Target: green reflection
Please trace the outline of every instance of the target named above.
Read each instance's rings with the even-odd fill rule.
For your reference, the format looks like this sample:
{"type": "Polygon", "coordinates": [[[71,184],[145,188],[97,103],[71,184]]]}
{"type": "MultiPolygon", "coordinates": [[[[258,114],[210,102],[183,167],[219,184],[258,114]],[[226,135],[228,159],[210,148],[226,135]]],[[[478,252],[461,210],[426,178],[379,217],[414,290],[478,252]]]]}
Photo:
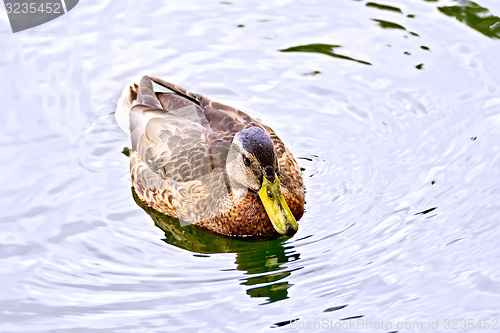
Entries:
{"type": "Polygon", "coordinates": [[[310,44],[306,45],[303,45],[292,47],[286,49],[278,50],[281,52],[307,52],[324,54],[333,57],[353,61],[364,64],[368,65],[372,65],[371,63],[346,56],[335,53],[333,49],[342,47],[340,45],[320,44],[310,44]]]}
{"type": "Polygon", "coordinates": [[[235,265],[237,270],[245,272],[245,277],[241,281],[242,285],[252,286],[247,289],[247,294],[252,297],[266,297],[268,302],[274,302],[288,298],[288,288],[292,285],[283,280],[291,275],[292,270],[286,270],[288,261],[299,260],[299,254],[295,252],[294,247],[285,243],[288,238],[284,237],[276,239],[245,239],[220,236],[192,225],[182,225],[178,219],[170,217],[149,207],[139,199],[132,187],[133,197],[136,203],[151,216],[156,226],[165,232],[165,242],[180,248],[193,252],[197,255],[224,253],[236,253],[235,265]]]}
{"type": "Polygon", "coordinates": [[[384,28],[385,29],[395,29],[406,30],[406,28],[398,24],[392,22],[376,19],[371,19],[374,21],[379,23],[380,27],[384,28]]]}
{"type": "Polygon", "coordinates": [[[365,4],[367,5],[365,6],[370,7],[376,8],[381,10],[385,10],[402,13],[402,10],[399,8],[387,5],[380,4],[371,2],[369,2],[365,4]]]}
{"type": "Polygon", "coordinates": [[[472,1],[464,0],[459,0],[457,6],[448,6],[438,7],[439,11],[447,16],[454,17],[459,21],[466,24],[466,25],[488,37],[493,38],[500,38],[500,18],[494,15],[486,8],[480,6],[472,1]]]}
{"type": "Polygon", "coordinates": [[[126,147],[124,147],[122,151],[122,155],[123,154],[128,157],[130,157],[130,152],[131,154],[130,148],[126,147]]]}

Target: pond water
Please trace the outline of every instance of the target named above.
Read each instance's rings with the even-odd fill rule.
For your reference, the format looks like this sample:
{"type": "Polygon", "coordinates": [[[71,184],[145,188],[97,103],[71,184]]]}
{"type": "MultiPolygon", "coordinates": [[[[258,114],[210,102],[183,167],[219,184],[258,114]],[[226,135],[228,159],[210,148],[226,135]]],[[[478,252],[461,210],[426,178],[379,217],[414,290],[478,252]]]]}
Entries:
{"type": "Polygon", "coordinates": [[[462,319],[489,331],[500,331],[500,18],[500,3],[495,0],[426,1],[420,0],[368,2],[347,0],[197,1],[174,2],[136,1],[80,2],[71,12],[36,28],[12,35],[6,15],[2,15],[0,41],[1,146],[0,261],[0,328],[1,332],[80,331],[209,331],[291,331],[298,329],[386,332],[441,331],[447,328],[465,332],[462,319]],[[306,192],[306,211],[293,238],[262,242],[230,241],[185,227],[138,206],[131,191],[128,159],[121,151],[130,144],[111,114],[123,87],[141,74],[154,75],[250,113],[273,128],[296,156],[303,170],[306,192]]]}

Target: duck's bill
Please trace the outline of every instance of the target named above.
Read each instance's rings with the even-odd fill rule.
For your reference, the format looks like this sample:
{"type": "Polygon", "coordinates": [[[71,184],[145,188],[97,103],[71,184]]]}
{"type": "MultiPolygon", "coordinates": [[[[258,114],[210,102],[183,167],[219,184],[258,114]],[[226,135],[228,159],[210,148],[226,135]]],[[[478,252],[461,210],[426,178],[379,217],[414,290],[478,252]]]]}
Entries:
{"type": "Polygon", "coordinates": [[[297,231],[298,227],[296,220],[283,197],[280,188],[280,184],[278,176],[276,174],[273,182],[268,181],[266,177],[263,177],[262,186],[258,193],[271,222],[275,230],[282,235],[292,236],[297,231]]]}

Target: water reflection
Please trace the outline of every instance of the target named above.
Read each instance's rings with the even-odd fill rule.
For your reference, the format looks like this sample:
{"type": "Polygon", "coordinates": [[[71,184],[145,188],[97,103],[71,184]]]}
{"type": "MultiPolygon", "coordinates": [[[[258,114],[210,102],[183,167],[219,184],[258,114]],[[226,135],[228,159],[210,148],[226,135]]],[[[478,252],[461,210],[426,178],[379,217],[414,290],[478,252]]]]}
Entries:
{"type": "Polygon", "coordinates": [[[342,47],[340,45],[322,44],[310,44],[306,45],[301,45],[284,49],[278,51],[285,52],[307,52],[324,54],[329,56],[346,60],[354,61],[362,64],[371,65],[371,63],[361,60],[355,59],[351,57],[335,53],[334,49],[342,47]]]}
{"type": "Polygon", "coordinates": [[[381,10],[385,10],[395,12],[402,13],[402,10],[399,8],[387,5],[370,2],[369,2],[365,4],[367,5],[365,6],[370,7],[376,8],[381,10]]]}
{"type": "Polygon", "coordinates": [[[399,24],[383,20],[377,19],[371,19],[374,21],[378,23],[381,28],[388,29],[393,29],[406,30],[406,28],[399,24]]]}
{"type": "Polygon", "coordinates": [[[287,269],[287,262],[298,260],[300,256],[292,245],[284,243],[289,238],[249,240],[220,236],[194,226],[190,224],[184,225],[177,219],[165,215],[149,207],[140,200],[132,187],[133,196],[136,203],[151,216],[156,226],[165,231],[165,242],[180,248],[202,255],[221,253],[236,253],[235,265],[237,270],[245,272],[246,277],[241,280],[241,284],[249,287],[246,292],[251,297],[264,297],[268,303],[288,298],[288,289],[292,286],[284,279],[290,276],[293,270],[287,269]]]}
{"type": "Polygon", "coordinates": [[[285,239],[281,239],[270,246],[255,248],[249,251],[242,251],[237,253],[236,259],[237,269],[246,271],[249,277],[244,279],[242,284],[251,287],[247,290],[247,294],[252,297],[267,297],[267,302],[273,302],[288,298],[288,289],[292,286],[288,282],[283,280],[291,275],[292,270],[283,270],[289,261],[298,260],[300,256],[291,245],[284,246],[285,239]]]}
{"type": "Polygon", "coordinates": [[[454,17],[459,21],[466,24],[466,25],[488,37],[493,38],[500,38],[500,18],[494,15],[486,8],[480,6],[472,1],[464,0],[459,0],[457,5],[453,6],[448,6],[438,7],[439,11],[447,16],[454,17]]]}

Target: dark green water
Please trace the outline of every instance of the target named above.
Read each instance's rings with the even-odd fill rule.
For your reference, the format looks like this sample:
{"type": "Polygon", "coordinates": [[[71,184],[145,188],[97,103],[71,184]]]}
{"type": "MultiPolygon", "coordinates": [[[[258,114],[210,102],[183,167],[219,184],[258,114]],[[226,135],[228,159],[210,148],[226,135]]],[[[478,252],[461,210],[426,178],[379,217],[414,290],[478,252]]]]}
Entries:
{"type": "Polygon", "coordinates": [[[0,225],[0,332],[78,331],[186,331],[317,331],[374,332],[469,331],[460,320],[467,319],[489,331],[500,331],[500,247],[500,157],[500,4],[496,1],[433,1],[415,0],[383,2],[341,0],[297,1],[270,1],[100,2],[81,2],[70,12],[47,24],[13,35],[4,16],[2,23],[0,68],[2,179],[0,225]],[[154,75],[243,110],[262,120],[276,131],[300,162],[306,186],[306,211],[293,238],[254,242],[217,237],[140,207],[132,194],[127,157],[120,152],[129,145],[127,136],[119,129],[112,112],[123,87],[142,74],[154,75]]]}

